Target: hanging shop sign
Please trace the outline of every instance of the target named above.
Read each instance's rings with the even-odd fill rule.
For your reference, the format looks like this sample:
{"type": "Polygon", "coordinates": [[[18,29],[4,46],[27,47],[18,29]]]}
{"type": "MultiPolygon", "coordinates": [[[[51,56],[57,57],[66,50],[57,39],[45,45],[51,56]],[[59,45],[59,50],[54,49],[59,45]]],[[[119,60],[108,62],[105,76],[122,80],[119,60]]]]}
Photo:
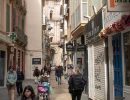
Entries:
{"type": "Polygon", "coordinates": [[[74,47],[72,43],[66,43],[66,51],[73,51],[74,49],[74,47]]]}
{"type": "Polygon", "coordinates": [[[77,51],[84,51],[86,46],[82,44],[78,44],[77,47],[77,51]]]}
{"type": "Polygon", "coordinates": [[[41,63],[41,58],[32,58],[32,64],[36,65],[40,65],[41,63]]]}
{"type": "Polygon", "coordinates": [[[78,65],[82,65],[82,58],[77,58],[77,63],[78,65]]]}
{"type": "Polygon", "coordinates": [[[10,31],[9,36],[12,41],[16,41],[17,36],[16,32],[11,32],[10,31]]]}
{"type": "Polygon", "coordinates": [[[130,6],[129,8],[130,4],[130,0],[107,0],[108,4],[107,2],[108,6],[108,11],[118,11],[116,12],[123,11],[130,11],[130,6]]]}
{"type": "Polygon", "coordinates": [[[102,19],[102,10],[100,10],[88,23],[88,25],[87,23],[85,27],[86,39],[86,44],[90,44],[96,42],[100,39],[98,35],[98,34],[101,30],[103,28],[102,19]]]}

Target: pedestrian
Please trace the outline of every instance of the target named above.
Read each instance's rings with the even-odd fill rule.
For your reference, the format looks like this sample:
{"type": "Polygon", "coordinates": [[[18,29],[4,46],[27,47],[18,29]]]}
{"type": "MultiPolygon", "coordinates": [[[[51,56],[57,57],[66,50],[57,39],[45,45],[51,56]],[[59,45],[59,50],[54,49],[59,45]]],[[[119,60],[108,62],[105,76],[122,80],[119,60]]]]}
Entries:
{"type": "Polygon", "coordinates": [[[40,74],[43,75],[44,75],[44,67],[42,67],[40,74]]]}
{"type": "Polygon", "coordinates": [[[16,84],[17,92],[19,96],[22,94],[23,90],[23,86],[22,85],[24,78],[24,76],[23,71],[20,71],[20,67],[18,67],[17,70],[17,79],[16,84]]]}
{"type": "Polygon", "coordinates": [[[14,100],[15,94],[15,87],[17,79],[17,75],[15,70],[14,72],[12,65],[11,67],[10,65],[9,70],[7,73],[7,78],[6,82],[7,80],[6,84],[8,91],[8,96],[9,100],[14,100]]]}
{"type": "Polygon", "coordinates": [[[35,93],[33,87],[31,85],[27,85],[24,89],[23,93],[21,97],[21,100],[36,100],[35,93]]]}
{"type": "Polygon", "coordinates": [[[69,93],[71,94],[72,100],[81,100],[81,96],[84,89],[84,87],[86,82],[83,78],[82,74],[80,72],[79,68],[75,68],[75,73],[70,76],[68,81],[69,87],[69,93]]]}
{"type": "Polygon", "coordinates": [[[55,73],[57,82],[58,82],[58,85],[61,85],[61,81],[62,71],[59,65],[57,69],[56,67],[55,73]]]}
{"type": "Polygon", "coordinates": [[[63,70],[64,72],[63,66],[60,66],[61,70],[61,75],[63,75],[63,70]]]}
{"type": "Polygon", "coordinates": [[[50,75],[51,71],[51,67],[49,65],[47,68],[47,74],[50,75]]]}
{"type": "Polygon", "coordinates": [[[40,75],[40,69],[39,71],[38,67],[36,67],[33,73],[33,76],[36,77],[35,82],[36,84],[38,81],[38,79],[40,75]]]}

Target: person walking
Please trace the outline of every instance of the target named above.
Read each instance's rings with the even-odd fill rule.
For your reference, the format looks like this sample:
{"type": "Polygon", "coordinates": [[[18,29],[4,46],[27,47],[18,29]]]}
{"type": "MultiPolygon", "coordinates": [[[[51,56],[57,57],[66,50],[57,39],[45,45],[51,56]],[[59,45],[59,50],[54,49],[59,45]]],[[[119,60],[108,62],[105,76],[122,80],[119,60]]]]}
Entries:
{"type": "Polygon", "coordinates": [[[9,70],[7,73],[7,77],[6,84],[8,91],[8,96],[9,100],[14,100],[15,94],[15,87],[17,79],[17,75],[15,70],[14,72],[12,65],[11,67],[10,65],[9,70]]]}
{"type": "Polygon", "coordinates": [[[51,67],[49,65],[47,68],[47,74],[50,75],[51,71],[51,67]]]}
{"type": "Polygon", "coordinates": [[[21,97],[21,100],[36,100],[36,98],[34,90],[32,86],[31,85],[27,85],[24,89],[23,93],[21,97]]]}
{"type": "Polygon", "coordinates": [[[23,86],[22,85],[24,78],[24,76],[23,71],[20,71],[20,67],[18,67],[17,70],[17,79],[16,84],[17,92],[19,96],[22,94],[23,90],[23,86]]]}
{"type": "Polygon", "coordinates": [[[86,82],[83,78],[82,74],[80,72],[79,68],[75,68],[75,73],[70,76],[68,81],[69,87],[69,93],[71,94],[72,100],[81,100],[81,96],[84,89],[84,87],[86,82]]]}
{"type": "Polygon", "coordinates": [[[33,76],[36,77],[35,82],[36,84],[38,81],[38,79],[40,75],[40,69],[39,71],[38,67],[36,67],[33,73],[33,76]]]}
{"type": "Polygon", "coordinates": [[[61,66],[58,66],[55,71],[56,79],[58,83],[58,85],[61,85],[61,81],[62,71],[60,67],[61,66]]]}
{"type": "Polygon", "coordinates": [[[43,75],[44,75],[44,67],[42,67],[40,74],[43,75]]]}

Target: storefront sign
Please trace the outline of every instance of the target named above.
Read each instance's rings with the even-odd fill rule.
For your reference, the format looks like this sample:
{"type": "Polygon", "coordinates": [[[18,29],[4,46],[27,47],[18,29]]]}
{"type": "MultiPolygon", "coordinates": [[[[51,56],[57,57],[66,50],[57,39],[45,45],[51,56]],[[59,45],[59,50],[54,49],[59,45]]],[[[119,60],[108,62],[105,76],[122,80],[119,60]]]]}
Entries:
{"type": "Polygon", "coordinates": [[[78,65],[82,65],[82,58],[77,58],[77,63],[78,65]]]}
{"type": "Polygon", "coordinates": [[[86,39],[86,44],[92,43],[97,41],[99,38],[100,37],[97,37],[99,32],[100,32],[103,27],[102,20],[102,10],[98,12],[98,14],[93,17],[88,23],[85,27],[86,39]]]}
{"type": "Polygon", "coordinates": [[[73,51],[74,49],[74,47],[72,43],[67,43],[66,46],[66,51],[73,51]]]}
{"type": "Polygon", "coordinates": [[[86,46],[81,44],[78,44],[77,47],[77,51],[84,51],[86,46]]]}
{"type": "Polygon", "coordinates": [[[41,58],[32,58],[32,64],[38,65],[41,64],[41,58]]]}
{"type": "Polygon", "coordinates": [[[130,6],[129,8],[130,4],[130,0],[106,0],[108,1],[107,5],[108,3],[108,11],[119,11],[117,12],[122,11],[130,11],[130,6]]]}
{"type": "Polygon", "coordinates": [[[128,12],[109,12],[108,13],[107,8],[105,8],[103,14],[104,23],[104,27],[108,27],[109,26],[113,23],[119,20],[120,20],[123,15],[129,15],[130,13],[128,12]]]}

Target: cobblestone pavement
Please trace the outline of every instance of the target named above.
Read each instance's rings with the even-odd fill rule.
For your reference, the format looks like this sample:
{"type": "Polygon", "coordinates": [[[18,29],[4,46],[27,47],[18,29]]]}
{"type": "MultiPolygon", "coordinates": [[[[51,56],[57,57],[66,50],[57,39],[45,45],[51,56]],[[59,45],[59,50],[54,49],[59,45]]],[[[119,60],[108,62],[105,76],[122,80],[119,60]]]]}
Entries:
{"type": "MultiPolygon", "coordinates": [[[[68,92],[68,87],[67,82],[62,76],[62,84],[58,86],[57,82],[55,81],[55,77],[54,72],[52,72],[50,80],[52,86],[52,90],[53,90],[50,96],[51,100],[63,100],[61,99],[67,100],[71,100],[71,97],[69,93],[68,92]]],[[[0,88],[0,100],[8,100],[8,93],[6,88],[4,87],[5,88],[0,88]]],[[[36,94],[37,92],[36,87],[36,83],[35,85],[34,80],[25,80],[23,83],[23,87],[25,87],[27,85],[32,85],[34,87],[35,91],[36,94]]],[[[88,100],[87,97],[87,95],[85,94],[83,94],[81,100],[88,100]]],[[[17,94],[16,92],[16,95],[15,100],[20,100],[20,98],[17,94]]]]}
{"type": "MultiPolygon", "coordinates": [[[[62,99],[67,100],[71,100],[71,97],[68,91],[68,87],[67,80],[64,79],[64,77],[62,77],[62,84],[60,85],[59,86],[55,80],[54,73],[52,73],[53,78],[52,76],[51,79],[51,84],[54,91],[52,92],[54,92],[51,96],[51,100],[64,100],[62,99]]],[[[87,97],[87,95],[86,94],[82,94],[82,96],[81,100],[88,100],[87,97]]]]}

